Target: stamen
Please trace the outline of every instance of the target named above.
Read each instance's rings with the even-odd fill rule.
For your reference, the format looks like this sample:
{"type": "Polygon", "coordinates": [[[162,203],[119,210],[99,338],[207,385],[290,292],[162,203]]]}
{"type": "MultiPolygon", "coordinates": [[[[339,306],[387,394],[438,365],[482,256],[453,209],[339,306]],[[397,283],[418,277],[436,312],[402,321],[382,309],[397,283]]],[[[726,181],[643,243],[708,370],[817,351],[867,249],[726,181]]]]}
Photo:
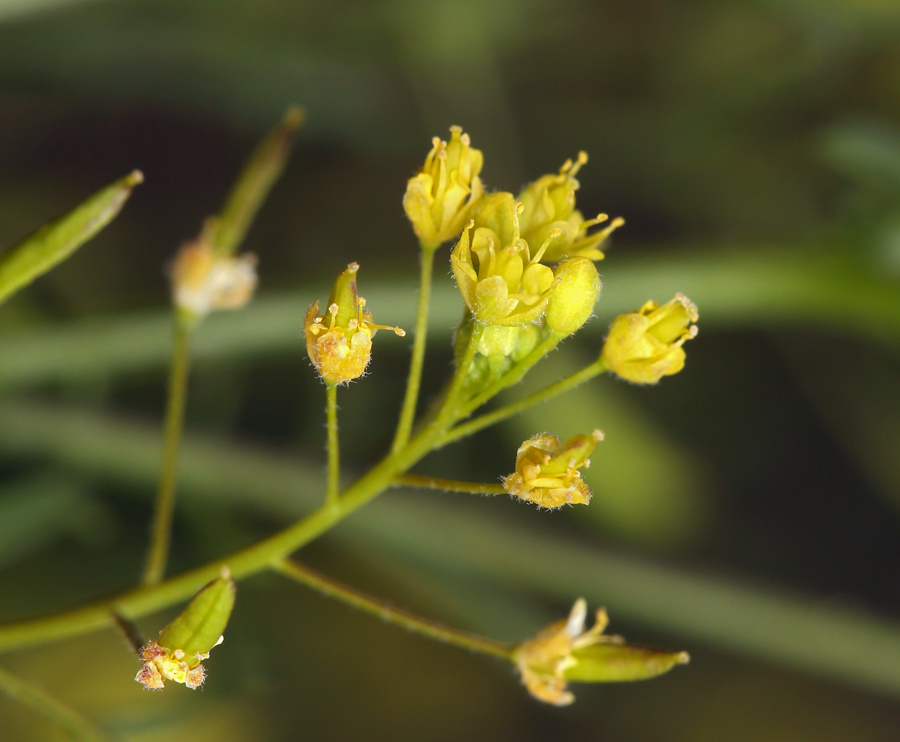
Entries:
{"type": "Polygon", "coordinates": [[[588,229],[596,225],[604,222],[608,220],[608,215],[604,213],[600,213],[595,218],[582,222],[579,226],[579,231],[588,229]]]}
{"type": "Polygon", "coordinates": [[[544,253],[549,248],[551,241],[562,235],[562,230],[559,228],[553,228],[549,233],[548,238],[541,247],[535,256],[530,262],[530,264],[539,262],[544,253]]]}

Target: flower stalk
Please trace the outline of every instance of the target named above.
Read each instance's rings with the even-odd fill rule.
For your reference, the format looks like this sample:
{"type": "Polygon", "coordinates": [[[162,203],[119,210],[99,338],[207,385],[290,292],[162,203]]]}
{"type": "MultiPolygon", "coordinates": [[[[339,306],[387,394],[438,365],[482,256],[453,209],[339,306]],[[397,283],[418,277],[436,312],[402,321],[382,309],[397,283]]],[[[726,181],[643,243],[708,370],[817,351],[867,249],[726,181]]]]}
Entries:
{"type": "Polygon", "coordinates": [[[441,624],[396,607],[332,579],[293,560],[283,560],[273,566],[274,570],[295,581],[391,624],[396,625],[423,636],[472,651],[512,661],[513,646],[441,624]]]}

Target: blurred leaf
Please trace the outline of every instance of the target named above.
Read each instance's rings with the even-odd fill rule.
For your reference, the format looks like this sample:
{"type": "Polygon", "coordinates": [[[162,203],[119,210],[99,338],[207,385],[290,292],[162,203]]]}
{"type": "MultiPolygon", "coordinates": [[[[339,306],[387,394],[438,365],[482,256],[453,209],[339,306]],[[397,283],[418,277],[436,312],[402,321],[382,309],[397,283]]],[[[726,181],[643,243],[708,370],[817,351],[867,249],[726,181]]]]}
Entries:
{"type": "Polygon", "coordinates": [[[39,551],[64,535],[85,532],[89,527],[91,538],[97,540],[109,526],[99,506],[86,497],[83,485],[68,478],[53,474],[42,473],[32,477],[6,485],[0,492],[0,566],[5,566],[39,551]]]}
{"type": "Polygon", "coordinates": [[[43,716],[57,726],[66,731],[71,738],[80,742],[112,742],[112,738],[89,720],[38,688],[0,668],[0,690],[43,716]]]}
{"type": "Polygon", "coordinates": [[[900,129],[888,123],[871,121],[855,121],[836,125],[830,128],[823,137],[822,147],[825,158],[834,167],[845,174],[866,184],[892,188],[900,198],[900,129]]]}
{"type": "Polygon", "coordinates": [[[137,170],[97,193],[70,212],[42,227],[0,257],[0,303],[66,258],[79,247],[98,233],[116,216],[130,195],[133,187],[143,181],[143,175],[137,170]]]}
{"type": "MultiPolygon", "coordinates": [[[[581,329],[579,337],[597,337],[597,348],[613,316],[636,309],[649,298],[665,301],[681,290],[700,306],[701,327],[819,327],[900,346],[900,281],[870,274],[844,251],[800,251],[786,246],[776,249],[749,245],[724,253],[671,250],[650,260],[610,257],[603,263],[604,289],[597,307],[598,317],[581,329]]],[[[84,320],[23,334],[19,327],[12,337],[0,338],[0,386],[26,386],[70,379],[92,378],[167,365],[171,349],[170,313],[163,311],[84,320]]],[[[292,295],[260,297],[238,314],[210,316],[194,341],[193,357],[199,359],[253,356],[273,352],[302,353],[300,334],[304,313],[323,288],[305,288],[292,295]]],[[[392,323],[407,327],[414,326],[416,285],[412,277],[394,277],[389,281],[373,277],[364,295],[375,312],[390,309],[392,323]]],[[[434,287],[429,331],[445,333],[459,321],[463,304],[457,289],[447,279],[434,287]]]]}

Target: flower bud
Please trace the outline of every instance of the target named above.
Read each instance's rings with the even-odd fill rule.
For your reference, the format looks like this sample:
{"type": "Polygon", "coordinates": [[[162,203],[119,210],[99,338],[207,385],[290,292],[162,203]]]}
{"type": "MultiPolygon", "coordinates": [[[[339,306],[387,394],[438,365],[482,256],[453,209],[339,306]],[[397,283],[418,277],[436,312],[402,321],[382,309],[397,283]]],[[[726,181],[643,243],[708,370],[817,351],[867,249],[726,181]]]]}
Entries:
{"type": "Polygon", "coordinates": [[[593,263],[586,258],[571,258],[556,268],[555,277],[558,282],[550,296],[545,315],[545,324],[557,333],[568,335],[577,331],[590,317],[601,290],[600,277],[593,263]]]}
{"type": "Polygon", "coordinates": [[[580,152],[576,161],[567,160],[557,174],[546,175],[526,186],[517,199],[525,205],[521,220],[522,237],[532,244],[542,244],[549,239],[549,244],[544,259],[548,262],[555,262],[574,257],[582,257],[592,260],[602,260],[604,256],[598,246],[617,228],[625,223],[623,219],[617,217],[605,228],[592,234],[587,233],[590,228],[607,220],[607,214],[600,214],[595,219],[585,220],[580,212],[575,207],[575,194],[580,185],[575,176],[588,159],[586,152],[580,152]]]}
{"type": "Polygon", "coordinates": [[[201,686],[205,678],[205,670],[201,663],[208,658],[211,649],[222,643],[224,631],[234,606],[236,587],[229,570],[224,567],[219,578],[209,583],[197,593],[183,612],[160,632],[159,641],[150,641],[141,649],[141,658],[145,662],[134,679],[149,689],[163,689],[164,679],[184,684],[193,690],[201,686]]]}
{"type": "Polygon", "coordinates": [[[335,384],[346,383],[363,375],[370,359],[372,338],[378,329],[390,329],[402,337],[406,333],[403,329],[373,323],[371,313],[364,309],[366,301],[357,295],[356,274],[359,268],[358,263],[351,263],[336,279],[328,304],[328,317],[319,316],[319,301],[315,302],[307,313],[304,325],[308,355],[320,376],[326,383],[335,384]]]}
{"type": "Polygon", "coordinates": [[[542,507],[553,509],[566,504],[589,504],[591,492],[582,478],[579,467],[590,467],[589,456],[603,438],[602,432],[596,429],[591,435],[575,435],[563,445],[557,437],[549,434],[540,434],[525,441],[517,451],[515,472],[502,480],[504,488],[509,494],[542,507]]]}
{"type": "Polygon", "coordinates": [[[483,186],[478,176],[484,160],[481,151],[471,148],[469,138],[458,125],[450,128],[451,134],[450,142],[445,142],[436,137],[432,141],[433,145],[420,172],[408,181],[407,189],[403,199],[404,210],[411,221],[416,234],[422,242],[436,246],[459,235],[470,216],[471,209],[484,193],[483,186]]]}
{"type": "Polygon", "coordinates": [[[573,606],[568,619],[554,623],[542,630],[534,637],[517,646],[513,653],[513,659],[530,694],[542,701],[559,706],[568,705],[574,701],[574,695],[566,689],[568,681],[585,682],[612,682],[645,679],[665,673],[677,664],[685,664],[690,660],[686,652],[670,653],[625,644],[621,637],[604,635],[608,620],[605,610],[598,609],[594,626],[588,631],[584,630],[588,604],[580,597],[573,606]]]}
{"type": "Polygon", "coordinates": [[[684,294],[676,294],[674,299],[660,307],[653,301],[646,302],[639,311],[619,316],[612,324],[601,354],[611,370],[622,378],[640,384],[656,384],[663,376],[675,374],[683,368],[686,356],[682,346],[686,340],[696,337],[698,329],[695,323],[700,319],[697,308],[684,294]]]}
{"type": "Polygon", "coordinates": [[[177,309],[195,319],[204,318],[210,311],[239,309],[249,302],[257,285],[256,258],[252,253],[236,256],[217,254],[206,240],[202,238],[185,244],[179,251],[171,270],[173,301],[177,309]]]}

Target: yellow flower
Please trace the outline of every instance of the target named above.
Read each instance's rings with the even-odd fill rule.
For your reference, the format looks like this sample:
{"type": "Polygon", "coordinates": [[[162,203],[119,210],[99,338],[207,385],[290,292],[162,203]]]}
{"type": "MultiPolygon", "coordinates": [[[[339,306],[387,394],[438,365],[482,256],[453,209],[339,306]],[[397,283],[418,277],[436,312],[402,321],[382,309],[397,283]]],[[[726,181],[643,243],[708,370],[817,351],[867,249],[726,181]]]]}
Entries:
{"type": "Polygon", "coordinates": [[[690,659],[686,652],[666,652],[650,648],[625,644],[621,637],[603,635],[608,619],[605,609],[598,609],[594,626],[589,631],[584,631],[587,609],[585,599],[579,598],[573,606],[568,619],[554,623],[539,632],[535,637],[520,644],[513,650],[513,660],[529,693],[539,700],[558,706],[568,705],[574,701],[574,695],[566,689],[568,682],[624,682],[653,678],[668,671],[678,664],[686,664],[690,659]]]}
{"type": "Polygon", "coordinates": [[[682,346],[686,340],[696,337],[698,330],[696,323],[699,318],[698,308],[683,294],[676,294],[674,299],[661,306],[652,301],[645,303],[639,311],[623,315],[614,320],[603,348],[602,355],[611,370],[624,379],[640,384],[654,384],[664,376],[675,374],[683,368],[686,356],[682,346]]]}
{"type": "Polygon", "coordinates": [[[532,255],[528,243],[519,237],[518,215],[522,204],[515,204],[510,216],[513,226],[510,242],[505,243],[495,231],[487,227],[479,227],[470,238],[470,232],[474,224],[471,220],[451,254],[451,264],[461,294],[476,320],[489,325],[522,326],[539,322],[551,296],[554,279],[552,268],[540,262],[545,246],[532,255]]]}
{"type": "Polygon", "coordinates": [[[433,145],[420,172],[408,181],[407,189],[403,199],[403,206],[416,234],[422,242],[435,246],[458,236],[469,218],[472,207],[485,192],[479,176],[484,161],[481,151],[471,148],[469,138],[458,125],[450,128],[451,136],[449,143],[435,137],[432,141],[433,145]]]}
{"type": "Polygon", "coordinates": [[[172,266],[171,277],[174,304],[180,310],[199,320],[213,310],[228,310],[242,308],[251,298],[257,285],[256,258],[252,253],[239,256],[217,255],[207,241],[202,238],[185,244],[180,250],[172,266]]]}
{"type": "Polygon", "coordinates": [[[525,441],[517,451],[515,472],[502,480],[504,488],[512,495],[524,501],[532,502],[541,507],[556,508],[566,504],[589,504],[591,492],[581,477],[580,467],[589,467],[590,461],[588,457],[603,438],[602,432],[596,429],[591,435],[575,435],[563,445],[557,437],[549,434],[540,434],[525,441]]]}
{"type": "Polygon", "coordinates": [[[586,152],[580,152],[576,161],[567,160],[557,174],[546,175],[526,186],[517,199],[525,205],[521,219],[522,237],[531,244],[541,244],[550,240],[544,259],[548,262],[558,262],[566,258],[583,257],[592,260],[601,260],[605,255],[597,248],[615,229],[624,224],[624,219],[616,218],[605,228],[592,234],[587,234],[590,228],[607,220],[607,214],[600,214],[595,219],[585,220],[580,212],[575,207],[575,192],[581,187],[575,176],[588,159],[586,152]]]}
{"type": "Polygon", "coordinates": [[[513,658],[528,692],[539,700],[558,706],[570,705],[575,699],[573,694],[567,690],[567,680],[563,672],[574,663],[573,652],[577,649],[604,642],[621,643],[621,638],[602,634],[609,622],[604,608],[597,611],[594,626],[588,631],[584,630],[588,604],[580,597],[573,606],[568,619],[554,623],[540,631],[537,635],[517,646],[514,651],[513,658]]]}
{"type": "Polygon", "coordinates": [[[358,263],[351,263],[336,279],[329,301],[327,318],[318,314],[319,302],[315,302],[308,311],[304,324],[308,355],[323,380],[331,384],[346,383],[363,375],[371,355],[372,338],[379,329],[390,329],[402,337],[406,333],[403,329],[373,323],[371,313],[365,309],[365,299],[357,296],[356,274],[359,268],[358,263]]]}

